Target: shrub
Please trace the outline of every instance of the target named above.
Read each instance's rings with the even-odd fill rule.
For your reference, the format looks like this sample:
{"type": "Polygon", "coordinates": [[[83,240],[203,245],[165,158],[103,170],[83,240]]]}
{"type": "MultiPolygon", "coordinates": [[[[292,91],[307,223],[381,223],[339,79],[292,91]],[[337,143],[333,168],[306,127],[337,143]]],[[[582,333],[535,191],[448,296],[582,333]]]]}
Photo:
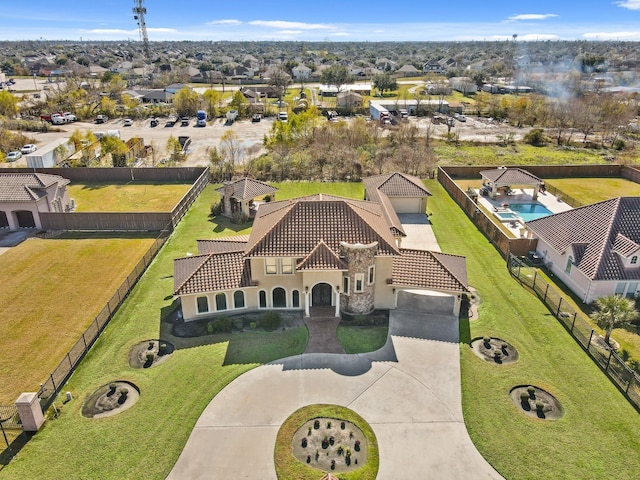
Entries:
{"type": "Polygon", "coordinates": [[[344,448],[341,444],[337,449],[337,453],[340,457],[344,452],[344,448]]]}
{"type": "Polygon", "coordinates": [[[160,343],[158,349],[158,353],[159,355],[163,355],[166,354],[167,350],[167,344],[165,343],[160,343]]]}
{"type": "Polygon", "coordinates": [[[626,362],[628,361],[630,357],[630,353],[625,349],[623,348],[620,352],[620,356],[622,360],[626,362]]]}
{"type": "Polygon", "coordinates": [[[257,326],[256,322],[252,322],[254,321],[250,322],[250,327],[253,331],[254,330],[258,327],[257,326]]]}
{"type": "Polygon", "coordinates": [[[280,326],[282,322],[282,318],[278,312],[270,311],[264,314],[260,321],[262,327],[268,330],[273,330],[280,326]]]}
{"type": "Polygon", "coordinates": [[[613,148],[616,150],[620,151],[625,149],[626,147],[626,143],[624,140],[620,139],[616,139],[613,143],[613,148]]]}
{"type": "Polygon", "coordinates": [[[329,443],[332,447],[334,445],[335,441],[334,436],[330,436],[329,439],[329,443]]]}
{"type": "Polygon", "coordinates": [[[321,444],[321,445],[323,449],[327,449],[329,445],[329,440],[327,436],[325,436],[322,441],[321,444]]]}
{"type": "Polygon", "coordinates": [[[309,455],[307,455],[306,459],[306,463],[308,463],[308,465],[311,461],[311,456],[309,455]]]}
{"type": "Polygon", "coordinates": [[[343,430],[345,429],[345,425],[346,426],[344,421],[343,420],[340,424],[340,428],[343,430]]]}
{"type": "Polygon", "coordinates": [[[317,418],[314,422],[314,429],[319,429],[320,425],[319,419],[318,421],[317,418]]]}
{"type": "Polygon", "coordinates": [[[538,128],[537,129],[533,129],[524,136],[523,140],[524,142],[533,146],[543,146],[546,142],[543,129],[538,128]]]}
{"type": "Polygon", "coordinates": [[[209,333],[226,333],[231,331],[233,327],[233,323],[230,318],[225,316],[221,316],[214,319],[208,323],[207,329],[209,333]]]}
{"type": "Polygon", "coordinates": [[[330,429],[332,425],[332,423],[333,422],[329,421],[327,423],[327,429],[330,429]]]}
{"type": "Polygon", "coordinates": [[[210,216],[217,216],[221,214],[222,212],[222,205],[223,207],[222,201],[218,201],[213,203],[210,208],[210,216]]]}
{"type": "Polygon", "coordinates": [[[491,338],[487,336],[485,336],[484,338],[483,336],[483,341],[485,345],[485,346],[489,347],[490,345],[491,338]]]}
{"type": "Polygon", "coordinates": [[[354,449],[356,452],[360,451],[360,441],[358,440],[356,440],[354,445],[354,449]]]}
{"type": "Polygon", "coordinates": [[[117,388],[117,384],[115,383],[110,383],[109,385],[109,389],[113,391],[117,388]]]}
{"type": "Polygon", "coordinates": [[[543,412],[545,405],[542,401],[536,401],[535,405],[536,407],[536,411],[539,412],[543,412]]]}
{"type": "Polygon", "coordinates": [[[241,212],[234,212],[231,219],[232,223],[237,224],[242,224],[247,223],[249,219],[246,215],[241,212]]]}
{"type": "Polygon", "coordinates": [[[127,388],[121,388],[119,391],[119,392],[122,397],[126,397],[128,395],[129,391],[127,388]]]}
{"type": "Polygon", "coordinates": [[[520,398],[523,403],[527,403],[530,397],[529,393],[525,392],[521,392],[520,394],[520,398]]]}
{"type": "Polygon", "coordinates": [[[536,397],[535,396],[536,389],[533,386],[529,386],[527,389],[527,391],[530,397],[532,398],[536,397]]]}
{"type": "Polygon", "coordinates": [[[502,343],[501,346],[501,348],[503,351],[507,351],[508,347],[508,344],[506,343],[502,343]]]}
{"type": "Polygon", "coordinates": [[[500,351],[495,351],[494,353],[494,357],[495,361],[500,361],[502,356],[502,352],[500,351]]]}
{"type": "Polygon", "coordinates": [[[154,358],[155,360],[155,356],[154,352],[150,351],[149,350],[146,354],[146,358],[148,362],[153,362],[154,358]]]}
{"type": "Polygon", "coordinates": [[[307,446],[307,438],[305,437],[303,437],[301,441],[301,446],[304,448],[308,447],[307,446]]]}
{"type": "Polygon", "coordinates": [[[238,330],[242,330],[244,325],[243,322],[242,318],[234,318],[233,321],[234,328],[238,330]]]}

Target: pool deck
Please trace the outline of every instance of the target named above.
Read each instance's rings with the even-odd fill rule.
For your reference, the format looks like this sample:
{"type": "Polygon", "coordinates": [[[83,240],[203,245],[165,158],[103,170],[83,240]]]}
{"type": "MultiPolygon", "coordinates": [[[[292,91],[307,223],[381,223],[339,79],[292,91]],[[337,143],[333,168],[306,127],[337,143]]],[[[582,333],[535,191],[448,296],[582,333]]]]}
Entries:
{"type": "MultiPolygon", "coordinates": [[[[573,209],[554,195],[547,192],[539,194],[537,200],[533,200],[534,189],[515,189],[511,195],[497,195],[495,201],[489,197],[478,196],[478,203],[491,212],[496,208],[501,208],[504,203],[514,204],[519,203],[531,203],[536,202],[543,205],[554,214],[563,212],[573,209]]],[[[521,229],[525,226],[520,223],[515,227],[511,226],[509,221],[501,222],[512,234],[516,238],[521,236],[521,229]]]]}

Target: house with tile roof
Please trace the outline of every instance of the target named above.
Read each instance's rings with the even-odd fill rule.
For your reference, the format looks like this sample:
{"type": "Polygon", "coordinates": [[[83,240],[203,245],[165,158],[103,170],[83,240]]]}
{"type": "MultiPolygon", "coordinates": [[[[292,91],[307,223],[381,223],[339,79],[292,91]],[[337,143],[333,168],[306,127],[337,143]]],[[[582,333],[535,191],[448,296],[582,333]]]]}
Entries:
{"type": "Polygon", "coordinates": [[[583,302],[588,304],[600,297],[614,294],[632,298],[638,295],[640,283],[640,197],[618,197],[535,220],[525,223],[531,236],[538,239],[536,251],[555,275],[567,285],[583,302]]]}
{"type": "Polygon", "coordinates": [[[363,181],[365,188],[365,199],[374,201],[384,204],[390,204],[394,212],[401,213],[426,213],[427,199],[431,194],[426,188],[420,179],[414,176],[397,172],[394,173],[382,174],[364,178],[363,181]]]}
{"type": "Polygon", "coordinates": [[[66,188],[70,181],[60,176],[40,173],[0,173],[0,229],[15,230],[25,228],[41,228],[40,212],[65,212],[72,210],[72,202],[66,188]]]}
{"type": "Polygon", "coordinates": [[[330,307],[337,317],[342,313],[365,314],[377,309],[395,309],[398,290],[420,289],[439,297],[451,296],[453,313],[458,313],[462,294],[468,291],[465,257],[435,252],[401,249],[400,240],[404,234],[399,226],[389,222],[390,216],[378,202],[344,198],[330,195],[319,194],[290,200],[266,203],[260,206],[250,235],[225,238],[198,242],[198,254],[174,260],[174,295],[180,298],[183,317],[187,321],[222,313],[238,313],[249,310],[272,309],[300,310],[308,317],[314,307],[330,307]]]}
{"type": "Polygon", "coordinates": [[[275,194],[278,189],[260,181],[245,177],[234,181],[224,182],[222,187],[216,190],[222,197],[222,215],[231,217],[238,212],[247,218],[253,218],[255,215],[255,209],[258,204],[254,202],[257,197],[268,197],[270,202],[275,199],[275,194]]]}

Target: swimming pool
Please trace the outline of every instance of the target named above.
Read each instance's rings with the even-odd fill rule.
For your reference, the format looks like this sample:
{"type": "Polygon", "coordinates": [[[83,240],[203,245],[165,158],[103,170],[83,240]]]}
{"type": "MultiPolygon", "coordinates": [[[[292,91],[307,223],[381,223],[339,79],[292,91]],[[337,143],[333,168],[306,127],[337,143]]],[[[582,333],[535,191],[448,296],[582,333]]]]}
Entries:
{"type": "Polygon", "coordinates": [[[520,219],[518,214],[510,210],[503,210],[499,211],[494,211],[492,214],[498,218],[500,222],[506,222],[517,221],[520,219]]]}
{"type": "Polygon", "coordinates": [[[538,203],[519,203],[517,204],[509,204],[509,210],[513,211],[521,218],[526,222],[530,221],[551,215],[553,213],[543,205],[538,203]]]}

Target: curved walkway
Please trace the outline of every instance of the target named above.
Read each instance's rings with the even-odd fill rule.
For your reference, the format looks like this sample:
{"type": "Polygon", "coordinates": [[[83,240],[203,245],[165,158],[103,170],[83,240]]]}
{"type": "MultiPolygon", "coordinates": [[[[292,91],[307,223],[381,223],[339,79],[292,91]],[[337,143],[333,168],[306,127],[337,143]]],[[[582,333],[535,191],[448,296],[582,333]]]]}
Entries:
{"type": "Polygon", "coordinates": [[[358,355],[324,354],[303,354],[258,367],[237,378],[214,398],[201,415],[183,451],[168,478],[174,480],[215,478],[254,479],[276,479],[273,455],[277,432],[284,420],[293,412],[303,406],[316,403],[338,404],[354,410],[370,423],[378,439],[380,458],[379,480],[394,480],[426,478],[441,479],[500,479],[500,475],[482,458],[469,438],[463,419],[461,405],[458,320],[451,316],[419,315],[395,310],[391,312],[389,337],[385,346],[374,353],[358,355]]]}

